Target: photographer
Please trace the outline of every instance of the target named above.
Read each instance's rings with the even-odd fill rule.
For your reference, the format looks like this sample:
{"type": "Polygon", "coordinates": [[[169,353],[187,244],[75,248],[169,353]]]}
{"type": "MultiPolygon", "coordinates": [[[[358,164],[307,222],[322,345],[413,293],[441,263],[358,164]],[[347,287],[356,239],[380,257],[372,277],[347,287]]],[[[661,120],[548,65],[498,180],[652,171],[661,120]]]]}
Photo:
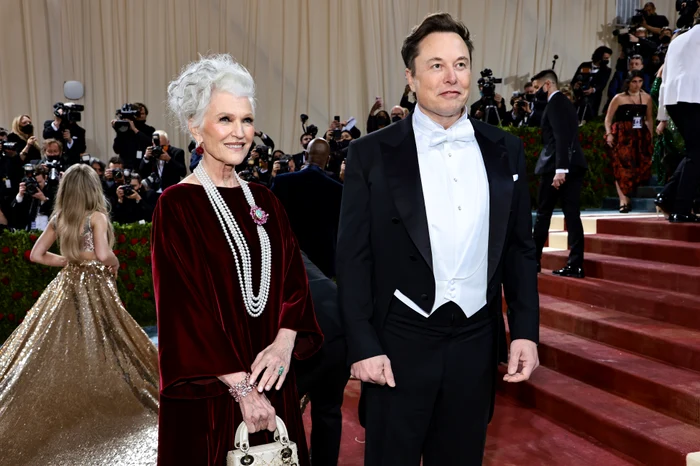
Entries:
{"type": "Polygon", "coordinates": [[[48,226],[48,222],[53,210],[56,192],[58,188],[57,184],[51,186],[47,182],[47,178],[48,172],[46,168],[40,165],[36,166],[29,165],[25,165],[25,178],[20,182],[18,192],[12,204],[12,213],[13,227],[20,230],[30,230],[37,229],[43,231],[48,226]]]}
{"type": "Polygon", "coordinates": [[[503,97],[499,94],[495,92],[495,84],[502,84],[502,78],[493,78],[493,72],[489,69],[484,69],[481,73],[481,77],[478,81],[479,90],[481,98],[470,107],[470,117],[480,120],[492,125],[508,125],[507,111],[503,97]]]}
{"type": "Polygon", "coordinates": [[[506,123],[511,126],[518,127],[523,127],[532,126],[531,118],[532,116],[535,97],[534,93],[530,94],[516,91],[514,92],[510,102],[512,109],[506,117],[506,123]]]}
{"type": "Polygon", "coordinates": [[[577,69],[571,83],[577,101],[576,105],[579,118],[579,122],[583,121],[587,121],[599,115],[600,106],[602,99],[603,91],[609,81],[612,71],[608,65],[613,51],[608,47],[602,46],[596,49],[592,55],[592,61],[582,63],[577,69]]]}
{"type": "Polygon", "coordinates": [[[142,186],[141,178],[138,174],[134,173],[127,184],[119,186],[116,191],[117,202],[113,205],[112,214],[112,221],[123,224],[134,223],[140,221],[151,222],[152,217],[158,197],[154,191],[146,191],[142,186]]]}
{"type": "Polygon", "coordinates": [[[641,22],[641,26],[645,28],[652,36],[651,38],[658,43],[658,38],[661,34],[662,28],[669,26],[669,21],[666,16],[657,14],[655,4],[652,2],[647,2],[644,6],[642,11],[638,11],[642,15],[641,22]]]}
{"type": "Polygon", "coordinates": [[[109,160],[107,168],[104,174],[105,183],[104,181],[105,195],[109,201],[113,206],[116,201],[116,190],[118,186],[125,184],[126,178],[124,172],[124,162],[118,157],[114,157],[109,160]]]}
{"type": "Polygon", "coordinates": [[[694,16],[696,12],[700,6],[700,1],[690,0],[676,0],[676,10],[678,11],[679,17],[676,24],[677,28],[687,28],[692,26],[694,20],[694,16]]]}
{"type": "Polygon", "coordinates": [[[76,123],[80,120],[80,113],[85,107],[71,103],[64,104],[59,102],[54,105],[54,119],[44,121],[43,139],[54,139],[62,142],[64,149],[62,160],[62,164],[65,170],[72,165],[80,162],[80,155],[86,151],[86,147],[85,130],[76,123]]]}
{"type": "Polygon", "coordinates": [[[14,158],[18,153],[14,150],[16,143],[7,142],[8,131],[4,128],[0,128],[0,231],[5,228],[9,227],[11,215],[11,209],[12,201],[18,186],[13,185],[12,176],[14,158]]]}
{"type": "MultiPolygon", "coordinates": [[[[305,164],[306,158],[306,152],[309,142],[314,139],[315,135],[308,132],[304,132],[300,137],[300,144],[302,148],[302,152],[290,155],[294,161],[295,166],[299,169],[305,164]]],[[[313,126],[316,130],[317,132],[317,127],[313,126]]]]}
{"type": "Polygon", "coordinates": [[[113,151],[118,154],[123,161],[126,168],[133,169],[137,169],[146,150],[152,143],[152,136],[156,129],[146,124],[148,113],[147,107],[141,103],[135,103],[131,104],[125,104],[121,109],[117,110],[118,119],[111,120],[111,125],[115,129],[116,135],[113,144],[113,151]]]}
{"type": "Polygon", "coordinates": [[[152,143],[146,150],[138,171],[141,177],[150,179],[155,191],[160,194],[167,188],[180,182],[181,179],[186,176],[186,172],[184,150],[170,145],[168,136],[165,131],[159,130],[153,133],[152,143]]]}

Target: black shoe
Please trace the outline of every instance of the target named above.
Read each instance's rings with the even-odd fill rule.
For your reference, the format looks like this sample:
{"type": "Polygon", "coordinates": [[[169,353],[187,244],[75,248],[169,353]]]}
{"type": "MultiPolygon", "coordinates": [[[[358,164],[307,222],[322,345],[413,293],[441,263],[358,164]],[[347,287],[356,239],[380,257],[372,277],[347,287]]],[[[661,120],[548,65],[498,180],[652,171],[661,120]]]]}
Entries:
{"type": "Polygon", "coordinates": [[[668,219],[670,223],[700,223],[700,218],[694,215],[690,214],[671,214],[668,219]]]}
{"type": "Polygon", "coordinates": [[[658,210],[666,214],[670,214],[672,206],[671,204],[671,200],[665,197],[663,193],[658,193],[653,203],[657,206],[658,210]]]}
{"type": "Polygon", "coordinates": [[[573,267],[568,265],[563,268],[552,272],[555,275],[567,277],[578,278],[586,278],[582,267],[573,267]]]}
{"type": "Polygon", "coordinates": [[[620,205],[619,212],[622,213],[629,213],[632,209],[631,204],[626,204],[621,206],[620,205]]]}

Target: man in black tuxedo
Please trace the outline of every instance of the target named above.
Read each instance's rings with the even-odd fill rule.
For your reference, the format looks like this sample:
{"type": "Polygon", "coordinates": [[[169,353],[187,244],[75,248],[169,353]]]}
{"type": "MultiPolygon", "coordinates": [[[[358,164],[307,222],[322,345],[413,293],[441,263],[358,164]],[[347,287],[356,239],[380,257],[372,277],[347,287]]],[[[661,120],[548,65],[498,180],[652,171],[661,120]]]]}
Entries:
{"type": "Polygon", "coordinates": [[[311,402],[311,418],[312,422],[311,441],[312,465],[317,466],[337,466],[341,440],[342,426],[342,414],[341,410],[344,397],[344,390],[350,375],[346,364],[347,352],[344,332],[338,304],[336,284],[321,271],[302,250],[302,257],[305,265],[312,299],[317,320],[324,336],[323,347],[309,359],[294,362],[298,394],[301,398],[307,393],[311,402]]]}
{"type": "Polygon", "coordinates": [[[54,139],[63,143],[63,153],[61,159],[64,171],[70,166],[80,162],[80,155],[86,151],[86,131],[74,121],[62,121],[63,109],[58,109],[53,120],[46,120],[44,123],[43,136],[44,140],[54,139]]]}
{"type": "Polygon", "coordinates": [[[275,177],[271,190],[280,200],[284,206],[292,228],[299,242],[300,249],[306,253],[311,261],[329,278],[335,277],[335,256],[339,217],[343,185],[332,179],[324,170],[330,156],[330,147],[327,141],[317,138],[308,144],[308,166],[297,172],[281,174],[275,177]]]}
{"type": "Polygon", "coordinates": [[[418,101],[412,116],[351,143],[347,161],[339,231],[337,262],[339,291],[352,374],[363,382],[363,401],[366,432],[365,464],[414,466],[453,465],[478,465],[482,462],[487,426],[492,413],[498,362],[507,358],[501,296],[503,288],[508,306],[509,327],[512,341],[506,382],[526,381],[538,364],[537,350],[539,318],[535,248],[531,233],[531,216],[524,151],[520,140],[497,128],[468,118],[466,105],[470,90],[472,45],[467,28],[446,13],[430,15],[406,37],[402,49],[408,82],[418,101]]]}
{"type": "Polygon", "coordinates": [[[186,176],[185,157],[184,150],[171,145],[167,133],[161,130],[153,132],[153,137],[152,145],[146,149],[144,156],[141,161],[138,172],[142,178],[146,178],[153,173],[160,179],[160,184],[156,190],[158,194],[169,187],[180,182],[181,179],[186,176]],[[155,145],[156,139],[157,136],[159,144],[155,145]],[[153,154],[155,149],[158,154],[153,154]]]}
{"type": "Polygon", "coordinates": [[[584,278],[583,264],[584,254],[584,234],[580,214],[580,195],[587,164],[578,139],[578,119],[575,107],[565,95],[558,91],[558,78],[553,70],[546,70],[537,74],[532,81],[537,93],[538,100],[548,100],[547,105],[543,114],[541,126],[544,146],[535,167],[535,174],[540,175],[537,215],[533,235],[537,249],[538,272],[543,249],[548,237],[551,218],[556,203],[560,198],[567,226],[568,240],[570,251],[568,262],[564,268],[552,272],[557,275],[584,278]]]}

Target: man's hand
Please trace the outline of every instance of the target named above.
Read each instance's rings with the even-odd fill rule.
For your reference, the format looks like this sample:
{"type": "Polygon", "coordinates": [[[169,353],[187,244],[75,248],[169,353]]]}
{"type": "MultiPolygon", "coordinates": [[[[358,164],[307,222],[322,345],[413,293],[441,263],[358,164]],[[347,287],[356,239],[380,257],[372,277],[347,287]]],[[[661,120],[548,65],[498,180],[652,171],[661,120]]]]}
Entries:
{"type": "Polygon", "coordinates": [[[537,346],[533,341],[522,339],[518,339],[511,342],[510,351],[510,355],[508,365],[508,373],[504,376],[503,380],[507,382],[514,383],[525,381],[529,379],[532,373],[539,365],[537,346]]]}
{"type": "Polygon", "coordinates": [[[37,193],[33,194],[32,197],[41,201],[42,202],[46,202],[48,199],[41,190],[38,190],[37,193]]]}
{"type": "Polygon", "coordinates": [[[163,161],[168,162],[171,160],[171,157],[167,152],[163,151],[159,158],[159,159],[163,161]]]}
{"type": "Polygon", "coordinates": [[[665,130],[666,130],[667,126],[667,121],[660,121],[658,125],[657,126],[656,131],[657,135],[662,135],[665,130]]]}
{"type": "Polygon", "coordinates": [[[134,191],[132,195],[127,196],[127,199],[129,199],[137,201],[137,202],[141,200],[141,197],[137,191],[134,191]]]}
{"type": "Polygon", "coordinates": [[[149,146],[146,150],[144,154],[144,156],[146,159],[150,159],[150,158],[153,154],[153,147],[151,146],[149,146]]]}
{"type": "Polygon", "coordinates": [[[68,142],[72,141],[72,137],[69,129],[65,129],[63,132],[63,137],[66,142],[68,142]]]}
{"type": "Polygon", "coordinates": [[[555,189],[559,189],[560,186],[565,182],[566,178],[566,174],[564,173],[556,173],[554,178],[553,179],[552,185],[555,189]]]}
{"type": "Polygon", "coordinates": [[[590,88],[584,91],[583,90],[583,94],[588,96],[589,95],[593,94],[595,91],[595,89],[594,88],[590,88]]]}
{"type": "Polygon", "coordinates": [[[380,385],[388,385],[395,388],[396,384],[391,367],[390,361],[386,355],[380,355],[356,362],[351,367],[351,375],[356,378],[364,382],[373,383],[380,385]]]}
{"type": "Polygon", "coordinates": [[[135,132],[133,133],[138,133],[139,131],[136,127],[134,121],[130,119],[128,120],[131,131],[135,132]]]}
{"type": "Polygon", "coordinates": [[[110,168],[109,168],[105,170],[105,179],[110,180],[112,180],[113,176],[113,170],[110,168]]]}
{"type": "Polygon", "coordinates": [[[123,188],[119,188],[116,191],[117,196],[118,198],[118,202],[123,204],[124,194],[123,188]]]}
{"type": "Polygon", "coordinates": [[[280,166],[280,162],[278,161],[274,161],[272,170],[271,175],[273,177],[277,175],[281,167],[280,166]]]}
{"type": "Polygon", "coordinates": [[[19,189],[18,194],[19,197],[23,197],[25,195],[26,191],[26,184],[23,182],[22,181],[19,185],[19,189]]]}

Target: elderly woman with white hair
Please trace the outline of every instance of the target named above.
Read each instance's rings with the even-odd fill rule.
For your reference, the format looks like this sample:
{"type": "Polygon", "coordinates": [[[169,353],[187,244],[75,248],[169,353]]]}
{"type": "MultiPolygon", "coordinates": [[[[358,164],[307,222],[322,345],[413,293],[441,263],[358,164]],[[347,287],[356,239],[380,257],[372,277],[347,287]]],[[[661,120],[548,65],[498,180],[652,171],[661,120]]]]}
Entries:
{"type": "Polygon", "coordinates": [[[208,56],[188,65],[168,89],[169,107],[197,144],[203,157],[193,174],[163,192],[154,214],[152,234],[153,272],[158,320],[161,406],[159,416],[159,464],[225,465],[227,452],[234,450],[235,428],[244,421],[251,433],[251,445],[271,442],[277,415],[286,423],[291,441],[297,442],[300,466],[310,464],[290,357],[301,359],[311,356],[320,346],[323,338],[316,322],[301,254],[283,208],[271,192],[259,184],[249,184],[239,178],[234,168],[244,160],[254,137],[255,100],[253,79],[245,68],[226,55],[208,56]]]}

